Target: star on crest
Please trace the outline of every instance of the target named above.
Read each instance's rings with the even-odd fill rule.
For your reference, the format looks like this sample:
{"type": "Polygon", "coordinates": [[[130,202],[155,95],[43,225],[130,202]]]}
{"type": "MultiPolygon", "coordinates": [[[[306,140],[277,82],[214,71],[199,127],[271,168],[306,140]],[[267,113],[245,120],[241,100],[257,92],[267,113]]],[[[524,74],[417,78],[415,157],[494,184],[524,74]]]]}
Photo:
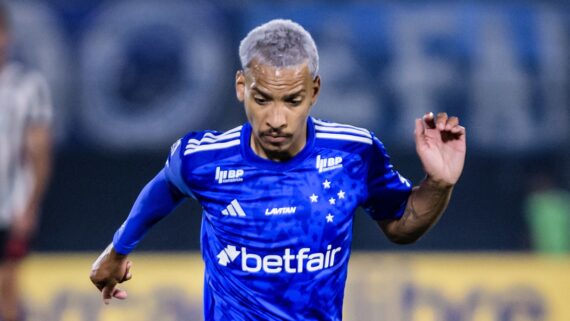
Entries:
{"type": "Polygon", "coordinates": [[[329,201],[330,205],[335,205],[336,201],[334,198],[330,198],[329,201]]]}
{"type": "Polygon", "coordinates": [[[318,200],[318,196],[313,193],[310,197],[311,203],[316,203],[318,200]]]}
{"type": "Polygon", "coordinates": [[[339,199],[344,199],[345,197],[345,192],[341,190],[337,193],[339,199]]]}
{"type": "Polygon", "coordinates": [[[329,189],[331,186],[330,187],[331,182],[327,181],[329,180],[327,178],[322,184],[325,189],[329,189]]]}
{"type": "Polygon", "coordinates": [[[327,224],[328,223],[332,223],[334,218],[334,216],[329,213],[328,214],[326,217],[327,224]]]}

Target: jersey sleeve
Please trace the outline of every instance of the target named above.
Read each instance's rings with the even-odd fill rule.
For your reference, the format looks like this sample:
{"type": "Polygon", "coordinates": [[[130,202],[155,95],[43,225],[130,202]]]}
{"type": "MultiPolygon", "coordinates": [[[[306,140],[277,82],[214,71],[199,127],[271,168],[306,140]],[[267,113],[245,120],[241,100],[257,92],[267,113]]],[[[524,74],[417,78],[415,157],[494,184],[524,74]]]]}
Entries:
{"type": "Polygon", "coordinates": [[[367,155],[368,164],[367,183],[368,191],[367,198],[364,203],[363,207],[369,216],[375,220],[393,219],[397,219],[401,217],[404,211],[412,186],[410,181],[400,175],[394,168],[382,142],[373,135],[373,143],[367,155]]]}
{"type": "Polygon", "coordinates": [[[180,139],[173,144],[171,148],[170,153],[166,161],[164,169],[166,176],[167,180],[179,191],[186,196],[195,198],[192,192],[184,178],[183,171],[186,169],[182,166],[184,165],[183,158],[184,157],[183,150],[183,142],[188,142],[188,136],[192,136],[193,133],[191,133],[180,139]]]}
{"type": "Polygon", "coordinates": [[[191,195],[189,190],[182,177],[182,164],[181,143],[184,139],[179,139],[172,146],[164,168],[145,186],[137,198],[126,220],[116,232],[113,239],[113,246],[116,252],[125,255],[131,252],[138,244],[153,225],[172,212],[185,196],[191,195]]]}
{"type": "Polygon", "coordinates": [[[164,168],[145,186],[137,198],[126,220],[116,232],[113,239],[113,246],[116,252],[125,255],[131,252],[153,225],[172,212],[183,199],[183,195],[170,184],[166,177],[164,168]]]}

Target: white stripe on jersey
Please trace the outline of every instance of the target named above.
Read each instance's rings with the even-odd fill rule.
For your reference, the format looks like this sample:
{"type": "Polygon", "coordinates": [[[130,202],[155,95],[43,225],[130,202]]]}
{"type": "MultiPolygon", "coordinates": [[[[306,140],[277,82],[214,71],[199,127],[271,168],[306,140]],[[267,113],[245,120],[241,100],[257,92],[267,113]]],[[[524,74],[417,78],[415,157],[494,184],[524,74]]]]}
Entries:
{"type": "Polygon", "coordinates": [[[367,136],[370,137],[370,132],[367,130],[363,128],[353,126],[345,124],[334,123],[330,122],[326,122],[318,119],[312,118],[313,122],[317,125],[330,128],[345,128],[352,129],[358,131],[367,136]]]}
{"type": "Polygon", "coordinates": [[[331,139],[343,140],[359,142],[364,143],[371,145],[372,143],[372,139],[366,137],[358,136],[343,134],[320,133],[319,133],[316,133],[316,138],[331,139]]]}
{"type": "Polygon", "coordinates": [[[371,134],[368,132],[364,133],[361,131],[354,129],[350,128],[336,127],[327,127],[316,125],[315,124],[315,129],[318,131],[328,132],[347,133],[349,133],[370,138],[372,138],[371,134]]]}
{"type": "Polygon", "coordinates": [[[184,155],[188,155],[197,152],[212,150],[223,149],[238,145],[240,144],[240,139],[230,141],[204,145],[199,145],[194,148],[189,149],[185,150],[184,155]]]}
{"type": "Polygon", "coordinates": [[[200,140],[194,139],[192,139],[188,140],[188,142],[186,146],[186,150],[192,147],[206,143],[211,143],[223,140],[235,138],[240,136],[242,134],[239,132],[235,132],[237,133],[232,133],[228,135],[220,135],[213,138],[211,137],[205,137],[200,140]]]}
{"type": "Polygon", "coordinates": [[[235,128],[225,132],[221,134],[215,135],[211,133],[205,133],[201,140],[195,139],[191,139],[187,142],[186,149],[192,148],[198,145],[205,143],[211,143],[219,141],[226,139],[230,139],[232,138],[239,137],[241,133],[242,125],[235,128]]]}

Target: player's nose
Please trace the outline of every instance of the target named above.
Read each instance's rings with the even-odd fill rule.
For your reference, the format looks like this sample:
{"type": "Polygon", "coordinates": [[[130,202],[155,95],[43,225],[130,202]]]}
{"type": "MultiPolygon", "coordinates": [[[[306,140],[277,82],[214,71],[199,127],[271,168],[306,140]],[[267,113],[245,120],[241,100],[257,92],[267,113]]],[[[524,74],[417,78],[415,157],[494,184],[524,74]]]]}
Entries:
{"type": "Polygon", "coordinates": [[[272,128],[275,129],[281,129],[286,127],[287,123],[285,111],[283,106],[277,105],[273,105],[275,106],[272,106],[267,119],[267,125],[272,128]]]}

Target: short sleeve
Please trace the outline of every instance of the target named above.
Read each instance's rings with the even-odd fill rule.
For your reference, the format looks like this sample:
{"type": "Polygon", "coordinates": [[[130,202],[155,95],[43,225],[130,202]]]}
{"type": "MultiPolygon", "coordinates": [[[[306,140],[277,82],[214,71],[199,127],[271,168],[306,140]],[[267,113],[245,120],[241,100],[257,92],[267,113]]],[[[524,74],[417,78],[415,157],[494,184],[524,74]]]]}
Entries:
{"type": "Polygon", "coordinates": [[[33,72],[29,74],[26,84],[28,93],[27,97],[28,115],[27,120],[32,124],[38,124],[51,123],[53,118],[53,109],[51,96],[48,84],[44,77],[40,73],[33,72]]]}
{"type": "Polygon", "coordinates": [[[363,207],[371,218],[375,220],[393,219],[397,219],[401,217],[403,213],[412,188],[411,182],[398,173],[390,162],[390,158],[387,153],[383,144],[377,137],[373,136],[373,143],[368,153],[367,158],[368,163],[367,184],[368,191],[367,198],[363,204],[363,207]]]}
{"type": "Polygon", "coordinates": [[[183,155],[181,151],[182,138],[174,143],[171,147],[170,152],[166,161],[164,171],[165,169],[166,177],[170,184],[175,187],[178,191],[187,196],[193,197],[192,193],[188,187],[183,177],[183,155]]]}

